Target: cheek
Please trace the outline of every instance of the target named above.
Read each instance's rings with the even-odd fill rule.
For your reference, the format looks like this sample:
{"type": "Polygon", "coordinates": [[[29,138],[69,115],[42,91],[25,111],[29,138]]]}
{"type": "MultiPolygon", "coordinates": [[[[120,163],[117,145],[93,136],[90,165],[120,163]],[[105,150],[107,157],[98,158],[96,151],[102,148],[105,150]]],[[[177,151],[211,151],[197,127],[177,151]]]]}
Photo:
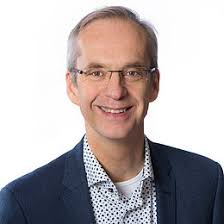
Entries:
{"type": "Polygon", "coordinates": [[[132,89],[129,91],[133,98],[135,98],[136,102],[139,104],[144,105],[149,103],[150,95],[150,90],[148,86],[144,86],[142,85],[137,88],[133,89],[132,89]]]}
{"type": "Polygon", "coordinates": [[[82,112],[86,112],[83,110],[90,110],[92,107],[93,103],[95,100],[97,96],[97,89],[95,88],[88,87],[91,85],[84,84],[86,85],[82,85],[79,92],[79,96],[80,108],[82,112]]]}
{"type": "Polygon", "coordinates": [[[137,104],[137,110],[140,117],[141,115],[141,117],[146,115],[147,113],[148,107],[150,100],[150,93],[149,88],[145,87],[143,87],[141,88],[137,90],[136,89],[132,96],[134,97],[137,104]]]}

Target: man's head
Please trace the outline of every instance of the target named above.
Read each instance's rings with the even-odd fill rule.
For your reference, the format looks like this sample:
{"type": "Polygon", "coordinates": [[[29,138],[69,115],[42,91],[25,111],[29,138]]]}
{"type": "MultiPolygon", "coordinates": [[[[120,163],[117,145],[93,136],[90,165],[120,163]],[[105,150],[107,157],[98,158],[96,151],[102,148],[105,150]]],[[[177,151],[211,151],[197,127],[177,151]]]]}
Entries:
{"type": "Polygon", "coordinates": [[[148,104],[156,99],[158,93],[159,79],[159,73],[157,67],[157,43],[155,35],[151,28],[152,36],[149,32],[133,19],[128,18],[131,16],[136,19],[136,15],[124,8],[118,7],[108,7],[88,15],[80,22],[72,32],[69,37],[68,64],[68,71],[66,77],[68,94],[71,101],[79,106],[84,117],[87,134],[94,136],[94,138],[101,137],[112,139],[130,139],[144,132],[144,118],[148,109],[148,104]]]}
{"type": "MultiPolygon", "coordinates": [[[[135,23],[145,34],[146,39],[145,54],[149,58],[152,67],[158,67],[157,58],[157,38],[152,25],[146,21],[140,19],[138,15],[129,9],[121,6],[113,6],[104,8],[94,11],[83,18],[74,28],[70,33],[68,40],[67,47],[67,70],[71,72],[75,66],[77,57],[81,53],[77,41],[80,32],[87,26],[93,22],[97,20],[108,19],[118,19],[135,23]]],[[[121,33],[117,35],[123,35],[121,33]]]]}

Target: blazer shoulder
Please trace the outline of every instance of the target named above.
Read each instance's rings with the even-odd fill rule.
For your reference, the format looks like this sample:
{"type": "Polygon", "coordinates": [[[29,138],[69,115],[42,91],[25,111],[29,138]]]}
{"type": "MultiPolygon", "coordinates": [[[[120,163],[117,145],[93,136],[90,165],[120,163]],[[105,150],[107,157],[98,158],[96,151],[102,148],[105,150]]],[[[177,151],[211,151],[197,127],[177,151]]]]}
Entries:
{"type": "MultiPolygon", "coordinates": [[[[192,212],[196,214],[201,210],[201,214],[205,214],[211,212],[212,216],[210,219],[213,219],[212,223],[216,224],[220,223],[224,223],[224,180],[223,171],[220,165],[215,161],[206,157],[201,155],[176,148],[156,143],[151,143],[151,147],[152,155],[158,160],[155,162],[160,163],[159,169],[164,169],[164,160],[169,164],[170,172],[169,174],[173,176],[175,181],[175,185],[177,198],[182,205],[187,207],[187,204],[192,206],[192,212]]],[[[152,158],[153,163],[153,157],[152,158]]]]}
{"type": "Polygon", "coordinates": [[[151,142],[151,150],[159,156],[164,157],[168,160],[175,173],[180,175],[180,176],[186,173],[192,174],[196,174],[209,177],[209,176],[213,176],[213,177],[217,175],[218,169],[220,169],[220,165],[215,161],[209,158],[202,155],[198,154],[188,151],[170,146],[165,145],[157,143],[151,142]]]}
{"type": "MultiPolygon", "coordinates": [[[[76,163],[80,163],[82,152],[80,143],[76,147],[52,161],[45,165],[13,181],[5,186],[0,192],[0,223],[16,223],[23,224],[28,223],[30,220],[42,217],[46,212],[46,211],[54,213],[56,208],[58,211],[58,216],[51,216],[54,217],[59,217],[61,213],[61,201],[63,200],[62,195],[67,189],[63,182],[66,168],[69,172],[68,161],[70,161],[70,166],[74,167],[75,170],[77,166],[76,163]]],[[[37,223],[43,223],[41,221],[37,223]]]]}
{"type": "Polygon", "coordinates": [[[76,150],[76,147],[71,150],[65,153],[59,157],[40,167],[31,172],[24,175],[18,178],[7,184],[7,185],[3,188],[8,190],[13,193],[15,192],[18,193],[25,193],[27,194],[32,193],[36,190],[37,191],[43,191],[47,189],[49,187],[54,185],[54,190],[58,183],[61,183],[64,175],[64,171],[66,164],[66,160],[70,157],[74,155],[76,150]]]}

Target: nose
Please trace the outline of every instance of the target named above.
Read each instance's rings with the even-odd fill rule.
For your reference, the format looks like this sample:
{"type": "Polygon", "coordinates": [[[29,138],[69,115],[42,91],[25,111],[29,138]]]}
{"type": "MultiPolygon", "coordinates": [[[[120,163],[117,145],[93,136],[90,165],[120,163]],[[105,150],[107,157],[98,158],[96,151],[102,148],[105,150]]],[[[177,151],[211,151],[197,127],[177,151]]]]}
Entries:
{"type": "Polygon", "coordinates": [[[105,94],[106,96],[111,98],[115,100],[120,100],[126,96],[127,94],[127,90],[124,84],[124,80],[123,80],[122,76],[119,71],[113,71],[112,73],[111,71],[110,77],[108,81],[107,85],[105,89],[105,94]]]}

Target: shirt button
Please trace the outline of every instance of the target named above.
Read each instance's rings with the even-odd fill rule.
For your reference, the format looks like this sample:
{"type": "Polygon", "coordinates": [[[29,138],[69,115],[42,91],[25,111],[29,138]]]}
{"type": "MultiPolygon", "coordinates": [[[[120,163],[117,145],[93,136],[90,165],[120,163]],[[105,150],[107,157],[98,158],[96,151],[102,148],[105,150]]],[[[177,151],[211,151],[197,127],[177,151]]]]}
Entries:
{"type": "Polygon", "coordinates": [[[109,192],[113,193],[115,191],[111,188],[107,189],[109,190],[109,192]]]}

